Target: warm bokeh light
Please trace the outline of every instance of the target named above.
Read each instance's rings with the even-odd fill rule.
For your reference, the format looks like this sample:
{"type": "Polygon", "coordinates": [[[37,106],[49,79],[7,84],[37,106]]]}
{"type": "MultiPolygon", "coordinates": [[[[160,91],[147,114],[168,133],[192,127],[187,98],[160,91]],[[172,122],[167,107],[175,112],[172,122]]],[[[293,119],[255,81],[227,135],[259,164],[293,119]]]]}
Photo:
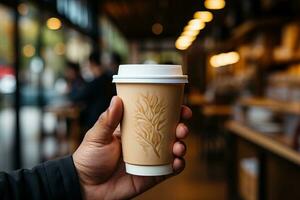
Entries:
{"type": "Polygon", "coordinates": [[[184,50],[188,48],[192,43],[195,39],[195,37],[187,36],[181,36],[176,40],[175,45],[175,47],[180,50],[184,50]]]}
{"type": "Polygon", "coordinates": [[[60,20],[58,18],[52,17],[53,18],[49,18],[47,21],[47,27],[51,30],[57,30],[61,28],[62,24],[60,20]]]}
{"type": "Polygon", "coordinates": [[[204,22],[209,22],[213,20],[213,14],[211,12],[207,11],[197,11],[196,13],[195,11],[194,17],[195,19],[199,19],[203,21],[204,22]]]}
{"type": "Polygon", "coordinates": [[[24,3],[22,3],[18,5],[17,9],[19,13],[19,14],[24,16],[28,14],[29,9],[27,5],[24,3]]]}
{"type": "Polygon", "coordinates": [[[236,52],[230,52],[226,53],[222,53],[217,55],[215,55],[210,58],[210,64],[214,67],[219,67],[228,65],[236,63],[240,60],[240,57],[238,53],[236,52]]]}
{"type": "Polygon", "coordinates": [[[201,30],[186,30],[184,31],[183,31],[181,35],[184,36],[189,36],[194,37],[198,35],[200,31],[201,30]]]}
{"type": "Polygon", "coordinates": [[[186,26],[185,27],[180,37],[176,40],[175,45],[177,49],[184,50],[188,48],[196,38],[200,31],[201,30],[205,28],[205,23],[211,21],[213,18],[213,16],[211,12],[207,11],[199,11],[194,14],[194,19],[190,20],[186,26]]]}
{"type": "Polygon", "coordinates": [[[36,50],[35,50],[34,46],[33,46],[30,44],[26,45],[23,47],[23,52],[24,56],[29,58],[30,57],[34,56],[36,50]]]}
{"type": "Polygon", "coordinates": [[[156,23],[152,25],[152,31],[155,35],[159,35],[163,32],[163,28],[162,24],[158,23],[156,23]]]}
{"type": "Polygon", "coordinates": [[[185,50],[190,46],[185,44],[184,44],[180,41],[176,41],[175,46],[177,49],[181,50],[185,50]]]}
{"type": "Polygon", "coordinates": [[[204,4],[207,9],[215,10],[222,9],[224,8],[226,4],[225,1],[226,0],[205,0],[204,4]]]}
{"type": "Polygon", "coordinates": [[[184,31],[189,30],[201,30],[205,28],[205,23],[198,19],[192,19],[194,20],[190,20],[188,24],[185,28],[184,31]]]}
{"type": "Polygon", "coordinates": [[[64,55],[65,53],[65,44],[63,43],[57,43],[54,48],[54,52],[58,55],[64,55]]]}
{"type": "Polygon", "coordinates": [[[200,30],[204,28],[205,26],[205,24],[202,20],[198,19],[193,19],[189,21],[188,26],[192,27],[189,29],[191,30],[200,30]]]}
{"type": "Polygon", "coordinates": [[[196,38],[200,31],[202,29],[205,27],[205,23],[202,20],[198,19],[191,19],[188,24],[184,29],[180,37],[176,40],[175,45],[176,48],[180,50],[184,50],[188,48],[196,38]]]}

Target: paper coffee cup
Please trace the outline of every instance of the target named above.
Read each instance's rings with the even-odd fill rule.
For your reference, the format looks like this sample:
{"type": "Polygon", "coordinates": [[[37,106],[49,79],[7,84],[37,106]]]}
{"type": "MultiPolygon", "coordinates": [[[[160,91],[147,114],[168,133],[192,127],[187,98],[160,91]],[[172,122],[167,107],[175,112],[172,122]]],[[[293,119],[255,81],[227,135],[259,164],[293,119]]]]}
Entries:
{"type": "Polygon", "coordinates": [[[121,124],[121,131],[123,158],[125,162],[126,172],[134,175],[151,176],[165,175],[173,172],[172,166],[173,158],[172,150],[175,139],[175,133],[177,125],[179,121],[184,89],[184,84],[187,83],[187,76],[182,74],[182,69],[180,65],[120,65],[118,75],[113,76],[113,80],[116,84],[118,96],[122,99],[124,108],[123,118],[121,124]]]}

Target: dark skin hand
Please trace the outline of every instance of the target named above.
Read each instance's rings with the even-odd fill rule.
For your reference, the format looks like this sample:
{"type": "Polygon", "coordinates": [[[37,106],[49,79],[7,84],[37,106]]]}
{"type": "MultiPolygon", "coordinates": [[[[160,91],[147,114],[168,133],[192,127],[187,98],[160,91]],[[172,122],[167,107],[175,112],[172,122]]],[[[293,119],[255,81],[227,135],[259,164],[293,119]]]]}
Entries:
{"type": "MultiPolygon", "coordinates": [[[[166,176],[159,176],[151,177],[130,175],[125,172],[125,165],[121,155],[120,132],[118,126],[121,120],[123,112],[123,107],[122,100],[118,97],[114,97],[109,108],[101,115],[96,123],[87,133],[82,143],[73,155],[74,163],[78,173],[82,189],[83,199],[87,200],[106,199],[112,200],[121,199],[130,199],[142,193],[166,179],[181,172],[184,168],[185,164],[183,157],[186,152],[186,146],[181,140],[187,137],[189,131],[186,125],[182,123],[179,123],[176,130],[176,136],[177,140],[174,144],[173,149],[174,158],[173,165],[174,174],[166,176]]],[[[187,106],[182,106],[181,117],[183,119],[188,119],[192,117],[192,112],[187,106]]]]}

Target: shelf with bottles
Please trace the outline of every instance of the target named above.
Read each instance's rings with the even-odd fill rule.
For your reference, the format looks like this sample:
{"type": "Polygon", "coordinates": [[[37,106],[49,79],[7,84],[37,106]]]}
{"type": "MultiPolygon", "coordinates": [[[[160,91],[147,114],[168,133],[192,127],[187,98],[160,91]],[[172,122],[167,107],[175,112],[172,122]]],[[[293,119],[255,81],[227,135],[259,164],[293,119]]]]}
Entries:
{"type": "Polygon", "coordinates": [[[241,98],[238,103],[243,106],[249,106],[247,107],[253,106],[266,108],[275,112],[297,115],[300,115],[300,64],[294,64],[287,67],[283,70],[267,73],[262,77],[265,80],[261,86],[263,91],[263,95],[259,97],[253,97],[241,98]]]}
{"type": "Polygon", "coordinates": [[[291,65],[299,64],[300,62],[300,46],[299,42],[300,38],[300,26],[298,22],[290,22],[282,28],[281,33],[281,35],[280,44],[274,47],[272,54],[272,59],[270,63],[271,65],[276,66],[282,66],[284,65],[289,67],[291,65]]]}
{"type": "MultiPolygon", "coordinates": [[[[300,63],[300,26],[299,22],[288,19],[272,18],[267,18],[265,19],[248,21],[233,29],[231,38],[223,42],[224,44],[218,46],[224,46],[223,52],[235,49],[240,54],[240,61],[242,61],[245,66],[255,63],[266,68],[283,68],[291,65],[300,63]]],[[[222,49],[216,49],[216,52],[222,52],[222,49]]]]}
{"type": "Polygon", "coordinates": [[[291,114],[298,115],[300,115],[300,102],[284,102],[268,98],[253,97],[251,98],[244,98],[239,101],[239,105],[240,104],[243,106],[261,107],[264,108],[269,109],[275,112],[291,114]]]}

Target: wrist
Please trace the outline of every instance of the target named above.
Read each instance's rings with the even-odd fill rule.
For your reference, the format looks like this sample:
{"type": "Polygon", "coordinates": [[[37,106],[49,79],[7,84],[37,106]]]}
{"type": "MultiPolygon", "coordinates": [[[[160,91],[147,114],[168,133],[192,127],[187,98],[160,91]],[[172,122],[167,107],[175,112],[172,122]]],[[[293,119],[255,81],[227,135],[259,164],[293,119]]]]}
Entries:
{"type": "Polygon", "coordinates": [[[84,173],[83,173],[81,164],[78,162],[77,161],[77,156],[75,155],[76,153],[76,151],[73,155],[73,162],[77,173],[78,181],[80,185],[80,189],[82,198],[84,200],[88,199],[86,197],[87,190],[86,186],[87,188],[84,177],[84,173]]]}

